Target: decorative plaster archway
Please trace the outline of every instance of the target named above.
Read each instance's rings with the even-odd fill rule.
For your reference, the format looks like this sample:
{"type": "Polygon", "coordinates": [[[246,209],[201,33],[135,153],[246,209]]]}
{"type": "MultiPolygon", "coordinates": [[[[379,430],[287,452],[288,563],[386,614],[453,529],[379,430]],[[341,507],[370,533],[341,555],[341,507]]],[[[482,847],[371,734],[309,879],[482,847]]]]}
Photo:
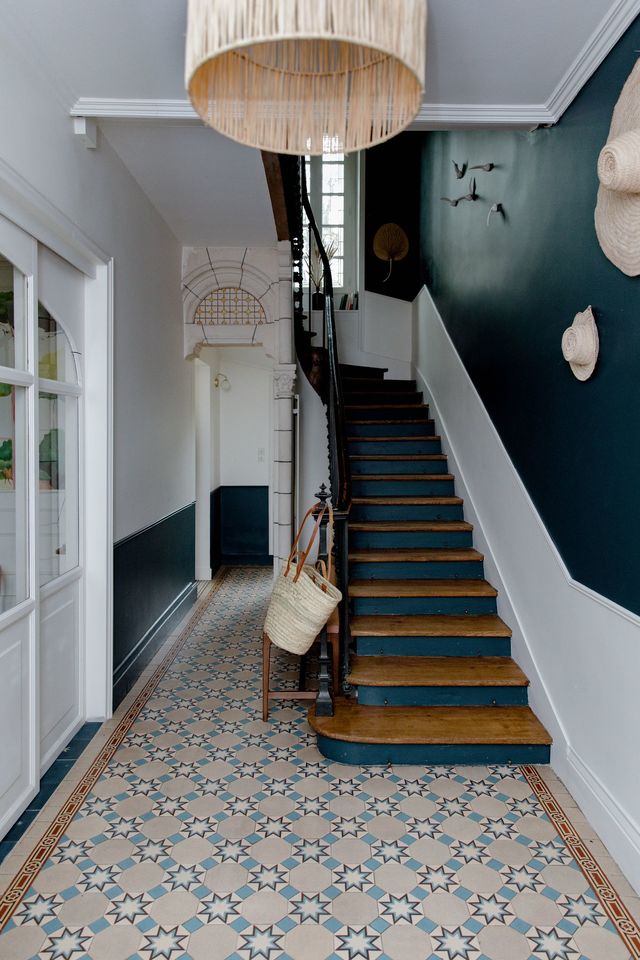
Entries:
{"type": "MultiPolygon", "coordinates": [[[[273,376],[272,507],[274,573],[288,556],[293,537],[293,404],[296,376],[294,357],[291,258],[289,242],[281,241],[272,247],[240,248],[186,248],[183,253],[182,287],[184,320],[184,356],[190,360],[198,359],[203,347],[261,345],[265,353],[273,362],[273,376]],[[256,309],[258,320],[248,316],[203,323],[201,305],[207,298],[229,288],[242,292],[260,305],[262,313],[256,309]]],[[[197,556],[205,557],[209,534],[209,491],[206,487],[206,469],[197,471],[200,478],[197,493],[197,556]]],[[[196,416],[206,421],[205,396],[201,386],[196,392],[196,416]]],[[[201,464],[207,459],[196,456],[201,464]]]]}

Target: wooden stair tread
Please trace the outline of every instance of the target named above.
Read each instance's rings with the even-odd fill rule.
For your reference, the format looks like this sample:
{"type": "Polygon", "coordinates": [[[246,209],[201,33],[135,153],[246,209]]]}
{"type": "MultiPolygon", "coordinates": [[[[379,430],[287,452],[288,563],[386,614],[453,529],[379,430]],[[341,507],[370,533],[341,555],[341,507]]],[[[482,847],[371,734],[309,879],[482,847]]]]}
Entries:
{"type": "Polygon", "coordinates": [[[496,597],[498,591],[485,580],[443,579],[430,579],[426,580],[398,580],[352,581],[349,586],[349,593],[351,597],[496,597]]]}
{"type": "Polygon", "coordinates": [[[357,497],[352,499],[352,504],[357,505],[388,505],[419,506],[460,505],[464,502],[460,497],[413,496],[395,497],[387,496],[385,497],[357,497]]]}
{"type": "Polygon", "coordinates": [[[413,532],[469,532],[473,530],[473,526],[465,521],[454,521],[444,520],[422,521],[407,520],[405,521],[358,521],[349,523],[349,530],[357,532],[396,532],[400,533],[413,532]]]}
{"type": "Polygon", "coordinates": [[[383,637],[404,636],[445,637],[449,636],[480,637],[511,637],[512,631],[497,614],[418,614],[370,615],[354,615],[350,619],[350,629],[352,636],[378,636],[383,637]]]}
{"type": "Polygon", "coordinates": [[[549,744],[552,738],[528,706],[500,707],[496,706],[414,707],[384,706],[362,706],[353,701],[336,699],[334,717],[315,717],[315,704],[309,709],[309,722],[313,729],[322,736],[348,742],[386,744],[549,744]]]}
{"type": "Polygon", "coordinates": [[[369,442],[373,443],[392,442],[408,442],[412,443],[419,442],[435,442],[441,440],[441,435],[435,435],[412,436],[387,436],[365,437],[348,437],[346,442],[354,443],[369,442]]]}
{"type": "Polygon", "coordinates": [[[472,548],[424,548],[365,549],[349,552],[349,560],[356,562],[450,562],[483,561],[484,555],[472,548]]]}
{"type": "Polygon", "coordinates": [[[439,657],[403,656],[394,657],[374,656],[357,656],[353,657],[349,683],[377,687],[491,687],[495,686],[510,687],[528,686],[529,680],[511,657],[439,657]]]}
{"type": "Polygon", "coordinates": [[[447,461],[447,456],[443,454],[354,454],[349,456],[352,461],[365,461],[369,462],[388,461],[394,462],[395,461],[447,461]]]}
{"type": "Polygon", "coordinates": [[[451,481],[455,479],[452,474],[445,473],[441,474],[370,474],[358,475],[357,480],[363,479],[377,481],[387,481],[391,480],[396,481],[433,480],[451,481]]]}

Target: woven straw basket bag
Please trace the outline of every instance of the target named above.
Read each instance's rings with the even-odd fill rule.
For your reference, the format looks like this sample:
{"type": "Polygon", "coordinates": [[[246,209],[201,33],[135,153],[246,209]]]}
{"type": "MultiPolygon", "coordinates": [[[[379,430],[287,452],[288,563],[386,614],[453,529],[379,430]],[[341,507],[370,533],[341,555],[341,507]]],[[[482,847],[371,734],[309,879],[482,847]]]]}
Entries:
{"type": "Polygon", "coordinates": [[[305,515],[293,545],[286,565],[275,583],[263,629],[273,644],[296,655],[302,655],[307,652],[342,598],[341,592],[330,582],[331,574],[333,535],[333,513],[331,505],[327,504],[320,509],[314,506],[305,515]],[[307,561],[327,508],[329,513],[328,534],[328,569],[321,571],[307,561]],[[317,511],[317,518],[306,550],[298,551],[298,544],[307,520],[317,511]]]}

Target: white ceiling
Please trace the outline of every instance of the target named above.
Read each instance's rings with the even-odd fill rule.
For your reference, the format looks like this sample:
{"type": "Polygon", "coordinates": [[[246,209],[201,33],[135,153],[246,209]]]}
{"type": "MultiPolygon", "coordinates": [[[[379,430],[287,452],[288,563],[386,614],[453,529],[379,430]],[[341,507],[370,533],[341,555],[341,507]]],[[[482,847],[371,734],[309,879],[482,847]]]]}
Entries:
{"type": "MultiPolygon", "coordinates": [[[[422,126],[541,122],[557,118],[640,8],[640,0],[430,0],[427,69],[422,126]]],[[[10,15],[41,70],[45,70],[69,109],[81,99],[103,100],[109,116],[109,104],[120,102],[114,114],[122,113],[123,100],[133,116],[140,101],[184,101],[184,41],[187,0],[3,0],[3,17],[10,15]]],[[[266,185],[258,153],[230,142],[196,123],[132,119],[125,122],[103,121],[103,132],[180,240],[186,244],[258,244],[271,242],[275,236],[266,185]]]]}
{"type": "Polygon", "coordinates": [[[220,246],[271,245],[276,238],[273,216],[261,158],[258,151],[238,145],[205,126],[171,121],[120,122],[104,121],[102,131],[180,241],[189,246],[220,246]]]}

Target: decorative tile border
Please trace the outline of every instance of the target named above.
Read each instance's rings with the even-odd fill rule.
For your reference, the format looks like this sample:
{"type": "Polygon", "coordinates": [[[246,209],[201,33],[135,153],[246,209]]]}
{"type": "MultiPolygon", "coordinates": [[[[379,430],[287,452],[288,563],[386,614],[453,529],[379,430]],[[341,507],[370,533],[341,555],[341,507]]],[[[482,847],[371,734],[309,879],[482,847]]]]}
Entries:
{"type": "Polygon", "coordinates": [[[633,960],[640,960],[640,929],[619,896],[577,832],[535,767],[527,765],[520,768],[535,795],[586,878],[616,930],[630,952],[633,960]]]}
{"type": "Polygon", "coordinates": [[[193,629],[215,593],[219,590],[228,573],[227,568],[222,568],[208,589],[202,593],[192,614],[181,632],[145,684],[129,706],[115,729],[69,797],[65,802],[9,885],[0,897],[0,932],[2,931],[37,876],[55,849],[60,839],[109,763],[143,708],[191,635],[193,629]]]}

